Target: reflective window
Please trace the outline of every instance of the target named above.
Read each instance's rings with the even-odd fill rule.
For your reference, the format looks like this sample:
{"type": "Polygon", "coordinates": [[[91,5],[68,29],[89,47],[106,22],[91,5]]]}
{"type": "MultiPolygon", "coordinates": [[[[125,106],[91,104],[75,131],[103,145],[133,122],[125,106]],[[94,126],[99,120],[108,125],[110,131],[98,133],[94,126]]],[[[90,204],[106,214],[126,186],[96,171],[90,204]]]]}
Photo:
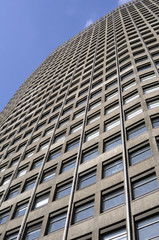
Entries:
{"type": "Polygon", "coordinates": [[[94,138],[98,136],[99,136],[99,128],[96,129],[90,132],[86,133],[85,138],[86,143],[88,141],[89,141],[94,138]]]}
{"type": "Polygon", "coordinates": [[[117,172],[122,170],[123,168],[123,163],[122,158],[119,158],[115,160],[105,164],[103,167],[103,178],[107,177],[117,172]]]}
{"type": "Polygon", "coordinates": [[[8,194],[7,199],[9,199],[13,198],[18,195],[19,190],[20,186],[19,185],[15,187],[10,189],[10,190],[8,194]]]}
{"type": "Polygon", "coordinates": [[[153,98],[155,99],[151,99],[147,101],[147,105],[148,109],[152,109],[156,107],[159,107],[159,99],[157,98],[153,98]]]}
{"type": "Polygon", "coordinates": [[[102,212],[103,212],[119,205],[124,203],[125,202],[124,189],[125,188],[120,188],[111,192],[105,193],[107,194],[102,194],[102,212]]]}
{"type": "Polygon", "coordinates": [[[145,194],[154,190],[158,188],[158,184],[156,175],[157,174],[153,173],[149,175],[139,179],[132,183],[133,194],[133,198],[136,198],[145,194]]]}
{"type": "Polygon", "coordinates": [[[152,118],[151,116],[152,127],[154,128],[159,127],[159,116],[153,116],[152,118]]]}
{"type": "Polygon", "coordinates": [[[31,226],[26,229],[26,233],[24,237],[24,240],[29,240],[38,239],[40,234],[41,228],[41,224],[42,223],[31,226]]]}
{"type": "Polygon", "coordinates": [[[64,228],[66,220],[66,215],[68,214],[66,213],[67,212],[56,215],[52,217],[50,217],[48,225],[48,229],[47,233],[49,234],[49,233],[53,232],[62,228],[64,228]]]}
{"type": "Polygon", "coordinates": [[[36,180],[36,178],[29,180],[27,180],[25,185],[23,191],[26,191],[32,189],[34,187],[36,180]]]}
{"type": "Polygon", "coordinates": [[[103,148],[104,152],[116,147],[122,143],[121,140],[121,136],[119,136],[121,135],[117,136],[113,138],[109,139],[105,141],[104,142],[104,150],[103,148]]]}
{"type": "Polygon", "coordinates": [[[49,195],[50,193],[49,192],[44,194],[40,196],[38,196],[36,197],[34,205],[34,209],[41,207],[47,204],[49,200],[49,195]]]}
{"type": "Polygon", "coordinates": [[[139,107],[136,107],[126,111],[125,114],[125,119],[128,120],[143,112],[141,106],[137,106],[139,107]]]}
{"type": "Polygon", "coordinates": [[[65,172],[75,167],[76,161],[76,157],[74,158],[69,160],[63,161],[61,171],[61,173],[65,172]]]}
{"type": "Polygon", "coordinates": [[[14,218],[20,217],[20,216],[24,215],[26,211],[28,206],[28,202],[23,204],[18,204],[18,206],[17,206],[14,214],[14,218]]]}
{"type": "Polygon", "coordinates": [[[87,161],[92,159],[98,156],[98,146],[96,146],[92,147],[92,148],[87,150],[83,152],[82,157],[82,164],[83,162],[87,162],[87,161]]]}
{"type": "Polygon", "coordinates": [[[82,175],[80,174],[78,182],[78,189],[81,189],[87,186],[89,186],[89,185],[94,183],[95,181],[96,183],[96,170],[92,171],[83,175],[82,173],[82,175]]]}
{"type": "Polygon", "coordinates": [[[66,152],[71,150],[79,146],[79,139],[77,139],[75,140],[67,143],[66,149],[66,152]]]}
{"type": "Polygon", "coordinates": [[[127,139],[129,140],[141,134],[146,131],[146,127],[144,122],[142,123],[141,123],[137,125],[133,126],[129,129],[127,131],[127,139]]]}
{"type": "Polygon", "coordinates": [[[94,202],[93,200],[91,201],[78,206],[75,205],[74,210],[73,219],[73,223],[75,223],[86,219],[92,216],[93,216],[94,212],[94,202]]]}
{"type": "Polygon", "coordinates": [[[55,168],[53,169],[45,170],[42,177],[42,181],[40,182],[44,182],[49,181],[49,180],[54,178],[55,174],[55,168]]]}
{"type": "Polygon", "coordinates": [[[101,236],[101,240],[127,240],[127,235],[126,230],[125,228],[122,228],[115,230],[108,233],[102,234],[101,236]]]}
{"type": "Polygon", "coordinates": [[[136,234],[137,240],[153,239],[156,240],[159,238],[159,214],[152,216],[139,221],[136,224],[136,234]]]}
{"type": "Polygon", "coordinates": [[[9,215],[9,211],[7,211],[1,214],[0,215],[0,224],[1,224],[5,223],[8,219],[9,215]]]}
{"type": "Polygon", "coordinates": [[[114,119],[109,120],[106,122],[104,128],[105,128],[105,132],[106,131],[112,130],[111,129],[116,127],[116,126],[120,125],[120,118],[119,117],[114,119]]]}
{"type": "Polygon", "coordinates": [[[133,151],[134,150],[130,151],[129,152],[129,157],[130,165],[132,165],[145,159],[151,156],[152,153],[151,152],[150,146],[148,145],[147,145],[140,147],[133,151]]]}
{"type": "Polygon", "coordinates": [[[71,182],[64,184],[57,185],[56,192],[55,200],[56,198],[56,200],[61,198],[65,196],[70,194],[72,186],[72,180],[71,182]]]}

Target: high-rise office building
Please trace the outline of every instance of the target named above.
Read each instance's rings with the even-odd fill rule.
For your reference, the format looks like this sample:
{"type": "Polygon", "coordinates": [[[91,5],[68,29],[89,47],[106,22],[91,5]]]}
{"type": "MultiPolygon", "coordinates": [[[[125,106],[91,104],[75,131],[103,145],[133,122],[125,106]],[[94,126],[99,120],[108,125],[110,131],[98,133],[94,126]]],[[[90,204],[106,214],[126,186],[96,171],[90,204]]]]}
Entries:
{"type": "Polygon", "coordinates": [[[1,113],[0,147],[0,239],[11,240],[30,240],[34,239],[75,240],[137,239],[141,240],[152,239],[159,239],[159,96],[159,0],[135,0],[117,8],[54,50],[47,58],[22,85],[1,113]]]}

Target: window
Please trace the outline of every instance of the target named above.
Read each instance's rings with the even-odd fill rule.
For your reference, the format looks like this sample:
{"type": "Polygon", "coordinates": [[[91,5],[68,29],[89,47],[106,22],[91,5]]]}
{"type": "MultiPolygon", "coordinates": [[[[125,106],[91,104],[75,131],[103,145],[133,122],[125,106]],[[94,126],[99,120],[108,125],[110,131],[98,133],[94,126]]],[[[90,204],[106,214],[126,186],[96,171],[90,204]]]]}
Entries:
{"type": "Polygon", "coordinates": [[[87,149],[83,151],[82,156],[82,163],[85,162],[86,162],[98,156],[98,146],[94,145],[96,146],[93,146],[89,149],[87,151],[87,149]]]}
{"type": "Polygon", "coordinates": [[[7,168],[7,165],[2,165],[0,168],[0,173],[4,172],[7,168]]]}
{"type": "Polygon", "coordinates": [[[141,76],[140,77],[140,81],[143,82],[151,79],[156,77],[155,73],[154,72],[150,72],[152,73],[145,74],[141,76]]]}
{"type": "Polygon", "coordinates": [[[5,221],[6,223],[9,217],[9,211],[7,211],[3,213],[0,213],[0,225],[5,223],[5,221]]]}
{"type": "Polygon", "coordinates": [[[79,139],[76,139],[73,141],[68,142],[66,148],[66,152],[71,150],[79,146],[79,139]]]}
{"type": "Polygon", "coordinates": [[[136,83],[134,79],[133,81],[131,81],[123,85],[122,90],[125,91],[126,91],[136,85],[136,83]]]}
{"type": "Polygon", "coordinates": [[[103,168],[103,178],[107,177],[117,172],[122,170],[123,168],[123,164],[122,157],[120,157],[114,160],[112,160],[108,162],[104,163],[103,168]]]}
{"type": "Polygon", "coordinates": [[[136,180],[134,179],[132,183],[133,198],[135,199],[136,198],[152,191],[158,188],[158,184],[156,174],[154,173],[149,173],[151,174],[142,177],[142,176],[136,180]]]}
{"type": "Polygon", "coordinates": [[[26,191],[32,189],[34,187],[36,180],[36,178],[32,179],[27,180],[25,185],[24,186],[23,192],[24,191],[26,191]]]}
{"type": "Polygon", "coordinates": [[[134,106],[136,107],[129,109],[131,110],[126,110],[125,113],[125,119],[128,120],[132,118],[141,113],[142,113],[142,109],[141,106],[134,106]]]}
{"type": "Polygon", "coordinates": [[[79,175],[78,185],[78,189],[81,189],[90,185],[90,184],[94,184],[92,183],[96,182],[96,170],[92,170],[94,171],[90,171],[87,173],[83,173],[79,175]]]}
{"type": "Polygon", "coordinates": [[[102,234],[100,239],[103,240],[127,240],[127,235],[125,227],[124,228],[120,228],[116,230],[112,231],[111,231],[108,233],[106,233],[102,234]]]}
{"type": "Polygon", "coordinates": [[[88,117],[87,122],[87,124],[92,124],[94,122],[98,121],[100,118],[100,112],[98,112],[88,117]]]}
{"type": "Polygon", "coordinates": [[[111,88],[117,84],[117,80],[113,80],[115,81],[111,81],[110,83],[106,84],[106,88],[105,86],[106,90],[107,90],[111,88]]]}
{"type": "Polygon", "coordinates": [[[45,194],[38,194],[35,199],[34,205],[34,209],[36,209],[45,205],[49,202],[49,198],[50,192],[46,192],[45,194]]]}
{"type": "Polygon", "coordinates": [[[73,223],[77,223],[78,222],[86,219],[93,216],[94,212],[94,201],[92,198],[91,200],[82,204],[78,203],[78,204],[76,203],[74,207],[73,222],[73,223]]]}
{"type": "Polygon", "coordinates": [[[70,194],[72,186],[72,181],[67,183],[58,184],[56,190],[55,200],[59,199],[65,196],[70,194]]]}
{"type": "Polygon", "coordinates": [[[159,107],[159,98],[152,98],[154,99],[147,100],[147,105],[148,109],[152,109],[156,107],[159,107]]]}
{"type": "Polygon", "coordinates": [[[14,218],[16,218],[21,216],[25,214],[26,211],[28,206],[28,202],[26,203],[21,204],[23,203],[18,204],[20,203],[18,203],[15,211],[13,219],[14,218]]]}
{"type": "Polygon", "coordinates": [[[89,110],[91,110],[101,105],[101,99],[98,99],[98,100],[90,104],[89,110]]]}
{"type": "Polygon", "coordinates": [[[45,134],[44,135],[46,136],[53,133],[54,129],[54,127],[51,127],[45,130],[45,134]]]}
{"type": "Polygon", "coordinates": [[[121,140],[121,136],[119,136],[121,135],[117,136],[113,138],[109,139],[105,141],[104,142],[104,150],[103,148],[104,152],[116,147],[122,143],[121,140]]]}
{"type": "Polygon", "coordinates": [[[66,131],[62,132],[56,135],[54,141],[54,143],[56,143],[61,140],[66,138],[65,137],[66,132],[64,132],[66,131]]]}
{"type": "Polygon", "coordinates": [[[129,157],[130,165],[132,165],[145,159],[151,156],[151,150],[149,144],[145,144],[147,145],[144,145],[139,148],[139,147],[133,150],[132,148],[129,152],[129,157]]]}
{"type": "Polygon", "coordinates": [[[34,155],[34,153],[35,149],[30,149],[32,150],[27,151],[25,155],[24,159],[26,159],[34,155]]]}
{"type": "Polygon", "coordinates": [[[44,171],[42,178],[42,181],[40,182],[44,182],[49,181],[49,180],[54,178],[55,174],[55,168],[51,169],[49,169],[44,171]]]}
{"type": "Polygon", "coordinates": [[[49,141],[41,143],[39,147],[39,151],[41,151],[47,148],[48,148],[49,145],[49,141]]]}
{"type": "Polygon", "coordinates": [[[76,157],[71,158],[73,159],[66,160],[62,162],[62,164],[61,173],[65,172],[75,167],[76,161],[76,157]]]}
{"type": "Polygon", "coordinates": [[[7,198],[8,199],[15,198],[13,197],[17,196],[19,191],[20,185],[18,185],[16,186],[11,188],[9,191],[7,198]]]}
{"type": "Polygon", "coordinates": [[[114,103],[116,104],[112,104],[105,108],[105,114],[109,114],[118,109],[119,107],[119,103],[114,103]]]}
{"type": "Polygon", "coordinates": [[[139,98],[139,96],[138,92],[134,92],[124,97],[124,104],[127,104],[132,101],[138,98],[139,98]]]}
{"type": "Polygon", "coordinates": [[[61,149],[56,149],[55,151],[51,152],[50,153],[48,159],[48,161],[50,161],[60,156],[61,154],[61,149]]]}
{"type": "Polygon", "coordinates": [[[107,131],[111,130],[111,129],[116,127],[116,126],[120,125],[120,117],[116,118],[112,119],[111,117],[111,120],[109,120],[106,122],[104,127],[105,131],[107,131]]]}
{"type": "Polygon", "coordinates": [[[52,232],[56,231],[62,228],[64,228],[66,220],[67,212],[62,212],[64,213],[60,213],[50,217],[49,220],[48,226],[47,233],[48,234],[52,232]]]}
{"type": "Polygon", "coordinates": [[[146,131],[146,127],[144,122],[140,123],[138,125],[134,125],[130,128],[127,129],[127,139],[129,140],[141,134],[146,131]]]}
{"type": "Polygon", "coordinates": [[[14,230],[14,233],[7,232],[6,237],[5,235],[5,240],[17,240],[18,234],[17,230],[16,233],[14,230]]]}
{"type": "Polygon", "coordinates": [[[124,203],[125,199],[124,192],[124,188],[123,187],[116,189],[110,192],[110,189],[109,192],[104,191],[102,194],[102,204],[101,208],[102,212],[106,211],[119,205],[124,203]]]}
{"type": "Polygon", "coordinates": [[[59,127],[59,128],[65,126],[68,122],[69,124],[69,118],[65,119],[61,121],[60,120],[59,127]]]}
{"type": "Polygon", "coordinates": [[[30,226],[27,227],[25,235],[24,240],[29,240],[38,239],[40,235],[41,227],[41,223],[38,224],[30,226]]]}
{"type": "Polygon", "coordinates": [[[76,132],[82,129],[83,123],[81,122],[79,123],[75,124],[77,125],[72,126],[70,132],[71,134],[76,132]]]}
{"type": "Polygon", "coordinates": [[[5,176],[4,175],[2,182],[1,186],[2,185],[4,185],[9,183],[11,179],[12,175],[10,174],[5,176]]]}
{"type": "Polygon", "coordinates": [[[81,109],[81,110],[75,113],[74,115],[74,119],[78,119],[76,118],[83,116],[85,112],[85,109],[81,109]]]}
{"type": "Polygon", "coordinates": [[[40,135],[37,135],[33,137],[31,141],[31,144],[36,142],[40,139],[40,135]]]}
{"type": "Polygon", "coordinates": [[[158,91],[159,89],[159,85],[157,84],[152,83],[154,84],[152,85],[150,85],[143,87],[143,90],[144,94],[153,93],[151,92],[158,91]]]}
{"type": "Polygon", "coordinates": [[[86,132],[85,139],[86,142],[91,140],[96,137],[99,136],[99,128],[96,128],[96,129],[92,131],[86,132]]]}
{"type": "Polygon", "coordinates": [[[78,107],[85,103],[86,103],[87,99],[88,98],[84,98],[80,100],[79,100],[76,105],[76,107],[78,107]]]}
{"type": "Polygon", "coordinates": [[[28,166],[27,166],[23,167],[23,168],[18,170],[17,177],[16,175],[17,178],[22,176],[26,174],[28,166]]]}
{"type": "Polygon", "coordinates": [[[118,90],[116,90],[106,95],[105,100],[105,101],[109,101],[110,100],[118,95],[118,90]]]}
{"type": "Polygon", "coordinates": [[[31,170],[32,168],[32,170],[41,166],[42,165],[43,157],[42,158],[34,160],[33,163],[31,170]]]}
{"type": "Polygon", "coordinates": [[[159,236],[159,214],[155,215],[154,215],[150,217],[145,218],[142,220],[137,221],[136,224],[136,236],[137,240],[152,239],[157,240],[159,236]]]}
{"type": "Polygon", "coordinates": [[[157,114],[156,116],[152,116],[151,119],[153,129],[154,128],[159,127],[159,116],[157,114]]]}
{"type": "Polygon", "coordinates": [[[94,92],[91,94],[91,98],[93,98],[99,95],[100,93],[101,95],[102,89],[98,89],[98,90],[94,92]]]}

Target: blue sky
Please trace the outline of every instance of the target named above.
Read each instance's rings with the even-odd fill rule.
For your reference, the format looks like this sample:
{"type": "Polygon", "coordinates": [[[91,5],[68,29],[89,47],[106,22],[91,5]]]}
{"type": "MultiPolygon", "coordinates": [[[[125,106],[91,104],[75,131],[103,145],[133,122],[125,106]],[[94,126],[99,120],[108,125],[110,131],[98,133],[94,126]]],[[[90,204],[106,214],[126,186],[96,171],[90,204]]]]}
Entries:
{"type": "Polygon", "coordinates": [[[128,0],[2,0],[0,3],[0,60],[0,113],[22,83],[55,48],[72,37],[91,23],[97,20],[118,6],[118,5],[130,1],[128,0]]]}

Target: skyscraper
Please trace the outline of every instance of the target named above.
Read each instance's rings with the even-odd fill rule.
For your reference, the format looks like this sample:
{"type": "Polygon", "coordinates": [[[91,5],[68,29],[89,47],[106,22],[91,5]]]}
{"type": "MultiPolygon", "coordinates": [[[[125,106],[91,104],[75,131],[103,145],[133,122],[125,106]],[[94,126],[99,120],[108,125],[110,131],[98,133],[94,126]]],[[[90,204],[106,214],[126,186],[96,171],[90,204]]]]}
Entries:
{"type": "Polygon", "coordinates": [[[8,239],[29,240],[35,239],[76,240],[137,239],[141,240],[152,239],[159,239],[159,96],[159,0],[135,0],[117,8],[54,50],[22,85],[1,113],[0,147],[0,239],[10,240],[8,239]]]}

